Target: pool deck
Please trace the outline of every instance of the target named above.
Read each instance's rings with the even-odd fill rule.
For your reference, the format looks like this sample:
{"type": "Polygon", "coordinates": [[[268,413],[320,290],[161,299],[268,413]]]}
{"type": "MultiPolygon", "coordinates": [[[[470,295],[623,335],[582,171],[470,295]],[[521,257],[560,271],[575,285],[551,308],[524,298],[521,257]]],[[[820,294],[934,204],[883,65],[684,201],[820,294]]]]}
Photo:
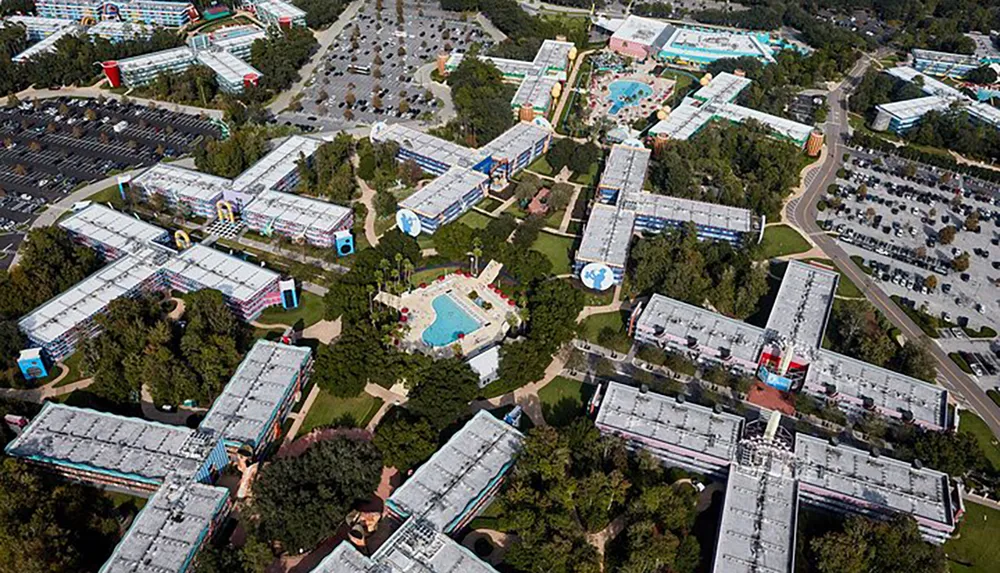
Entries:
{"type": "Polygon", "coordinates": [[[517,307],[491,286],[498,276],[503,265],[495,261],[491,261],[477,277],[456,273],[448,274],[427,285],[399,295],[381,292],[376,295],[375,300],[399,311],[407,310],[403,339],[403,350],[418,351],[434,355],[447,355],[454,344],[443,347],[431,347],[423,341],[423,332],[434,323],[436,316],[432,303],[439,296],[448,294],[466,312],[480,323],[480,327],[455,342],[460,345],[462,354],[467,356],[505,336],[510,326],[507,319],[509,315],[517,315],[517,307]],[[474,290],[481,299],[493,305],[490,310],[484,309],[468,297],[474,290]]]}
{"type": "Polygon", "coordinates": [[[653,75],[652,70],[657,64],[653,62],[633,64],[632,68],[626,71],[610,71],[592,74],[589,89],[589,103],[591,119],[606,117],[620,124],[630,124],[639,117],[645,117],[662,107],[671,96],[675,86],[674,80],[653,75]],[[613,82],[628,81],[644,84],[652,90],[652,94],[639,100],[636,104],[623,106],[615,115],[610,112],[615,103],[612,99],[609,87],[613,82]]]}

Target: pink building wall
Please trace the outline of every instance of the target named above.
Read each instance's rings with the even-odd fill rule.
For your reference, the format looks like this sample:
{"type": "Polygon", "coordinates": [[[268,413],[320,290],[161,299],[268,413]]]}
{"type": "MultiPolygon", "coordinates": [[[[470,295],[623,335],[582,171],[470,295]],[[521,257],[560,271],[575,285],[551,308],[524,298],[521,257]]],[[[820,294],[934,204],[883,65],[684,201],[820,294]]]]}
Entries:
{"type": "Polygon", "coordinates": [[[644,45],[634,42],[630,42],[617,38],[611,37],[609,45],[610,49],[616,53],[638,59],[646,59],[649,55],[649,46],[644,45]]]}

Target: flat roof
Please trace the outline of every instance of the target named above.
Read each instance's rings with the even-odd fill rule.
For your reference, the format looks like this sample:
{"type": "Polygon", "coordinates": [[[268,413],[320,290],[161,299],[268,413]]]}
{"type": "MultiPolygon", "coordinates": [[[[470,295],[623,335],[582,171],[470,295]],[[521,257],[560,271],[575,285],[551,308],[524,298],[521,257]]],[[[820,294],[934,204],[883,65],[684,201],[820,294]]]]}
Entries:
{"type": "Polygon", "coordinates": [[[212,528],[214,519],[226,505],[229,494],[228,489],[189,481],[169,480],[151,498],[137,516],[108,560],[101,569],[101,573],[181,573],[185,572],[212,528]]]}
{"type": "Polygon", "coordinates": [[[813,126],[775,115],[763,112],[746,107],[733,104],[725,104],[714,110],[716,117],[739,123],[749,120],[754,120],[764,125],[777,134],[791,140],[804,143],[815,129],[813,126]]]}
{"type": "Polygon", "coordinates": [[[290,3],[282,0],[255,0],[254,3],[257,9],[262,9],[271,13],[277,16],[288,16],[294,19],[299,18],[304,18],[306,14],[304,11],[290,3]]]}
{"type": "Polygon", "coordinates": [[[259,78],[264,74],[243,60],[224,50],[197,50],[197,61],[211,69],[227,83],[235,85],[242,85],[246,76],[255,76],[259,78]]]}
{"type": "Polygon", "coordinates": [[[812,348],[820,348],[826,323],[838,284],[839,273],[798,261],[789,261],[769,316],[766,328],[798,344],[812,348]]]}
{"type": "Polygon", "coordinates": [[[551,131],[533,122],[522,122],[517,123],[494,139],[480,148],[481,154],[489,156],[498,161],[503,160],[515,161],[520,155],[534,147],[538,141],[550,135],[551,131]]]}
{"type": "Polygon", "coordinates": [[[696,91],[691,97],[705,101],[712,100],[721,103],[730,103],[748,86],[753,82],[749,78],[740,76],[727,72],[722,72],[712,78],[710,82],[696,91]]]}
{"type": "Polygon", "coordinates": [[[620,23],[611,38],[650,47],[661,47],[674,32],[675,28],[665,22],[633,15],[629,15],[620,23]]]}
{"type": "Polygon", "coordinates": [[[81,323],[104,311],[110,302],[125,295],[155,275],[169,256],[168,252],[147,248],[135,253],[129,254],[102,268],[64,292],[54,297],[25,316],[18,322],[19,328],[34,342],[48,344],[71,332],[81,323]]]}
{"type": "Polygon", "coordinates": [[[403,523],[371,557],[364,556],[348,541],[343,541],[314,569],[314,573],[413,573],[429,572],[478,573],[495,573],[495,569],[477,557],[469,550],[447,536],[435,530],[432,524],[417,518],[410,518],[403,523]]]}
{"type": "Polygon", "coordinates": [[[761,58],[769,62],[774,62],[773,49],[759,40],[754,33],[717,29],[682,27],[678,27],[666,42],[664,48],[681,55],[701,60],[707,58],[733,58],[743,56],[751,56],[761,58]]]}
{"type": "Polygon", "coordinates": [[[123,250],[146,243],[158,241],[168,236],[168,232],[164,229],[103,205],[93,203],[60,222],[59,226],[68,231],[117,250],[123,250]]]}
{"type": "Polygon", "coordinates": [[[873,401],[875,407],[893,412],[910,411],[915,420],[941,427],[947,427],[947,410],[948,392],[941,386],[930,384],[902,374],[826,350],[821,349],[807,371],[804,389],[816,395],[824,395],[826,384],[832,384],[840,395],[848,397],[860,406],[866,397],[873,401]]]}
{"type": "Polygon", "coordinates": [[[87,28],[87,34],[105,37],[143,38],[149,37],[153,31],[153,27],[140,22],[128,22],[109,20],[104,20],[91,27],[87,28]]]}
{"type": "Polygon", "coordinates": [[[915,48],[910,51],[914,58],[920,60],[929,60],[935,62],[939,62],[953,64],[977,66],[980,64],[980,58],[975,55],[970,55],[915,48]]]}
{"type": "Polygon", "coordinates": [[[683,104],[671,111],[666,119],[658,121],[648,132],[652,135],[664,135],[671,139],[685,141],[694,135],[708,122],[712,120],[713,112],[695,105],[683,104]]]}
{"type": "Polygon", "coordinates": [[[37,55],[54,51],[56,48],[56,43],[64,37],[78,33],[81,29],[74,25],[61,28],[53,32],[41,40],[33,44],[21,52],[13,56],[12,61],[16,62],[20,62],[28,60],[37,55]]]}
{"type": "Polygon", "coordinates": [[[542,71],[555,70],[565,70],[569,64],[569,55],[576,46],[571,42],[561,41],[549,39],[545,39],[531,62],[536,66],[540,67],[542,71]]]}
{"type": "Polygon", "coordinates": [[[181,197],[193,200],[215,203],[222,198],[224,192],[230,187],[232,180],[216,176],[166,163],[157,163],[141,174],[131,180],[131,184],[152,191],[175,194],[181,197]]]}
{"type": "Polygon", "coordinates": [[[372,126],[371,139],[379,142],[392,141],[398,143],[400,147],[448,166],[474,167],[485,156],[477,150],[463,146],[400,124],[390,124],[378,123],[372,126]]]}
{"type": "Polygon", "coordinates": [[[213,431],[227,442],[235,442],[256,447],[263,441],[262,436],[271,428],[277,417],[279,410],[293,390],[311,355],[311,350],[307,347],[292,346],[259,339],[247,354],[206,415],[199,428],[213,431]]]}
{"type": "Polygon", "coordinates": [[[439,531],[448,531],[457,524],[472,505],[503,476],[520,448],[523,436],[518,430],[484,411],[479,411],[426,462],[389,497],[388,503],[404,517],[417,516],[427,521],[439,531]]]}
{"type": "Polygon", "coordinates": [[[547,110],[551,104],[552,98],[552,87],[560,81],[554,77],[544,76],[528,76],[523,79],[511,101],[512,105],[520,107],[525,104],[530,104],[535,110],[547,110]]]}
{"type": "Polygon", "coordinates": [[[949,478],[946,474],[930,469],[917,469],[913,465],[885,456],[874,456],[868,452],[845,446],[834,446],[828,442],[808,435],[798,434],[795,439],[795,452],[798,459],[797,473],[801,489],[835,497],[852,499],[853,503],[882,508],[914,515],[918,519],[943,524],[954,525],[950,494],[949,478]]]}
{"type": "Polygon", "coordinates": [[[330,233],[354,212],[349,208],[322,200],[294,194],[275,191],[263,191],[243,209],[246,214],[258,216],[267,219],[283,221],[318,233],[330,233]]]}
{"type": "Polygon", "coordinates": [[[653,217],[675,221],[691,222],[701,226],[709,226],[736,232],[750,232],[753,224],[753,214],[748,209],[644,192],[627,195],[624,199],[623,208],[634,211],[637,217],[653,217]]]}
{"type": "Polygon", "coordinates": [[[900,80],[916,84],[915,81],[918,77],[922,79],[922,85],[917,86],[929,95],[933,95],[954,98],[966,99],[966,97],[961,91],[946,84],[909,66],[898,66],[886,69],[886,73],[900,80]]]}
{"type": "Polygon", "coordinates": [[[441,175],[432,180],[426,185],[401,201],[400,206],[430,218],[436,218],[467,194],[473,190],[489,181],[489,176],[481,172],[461,167],[451,167],[441,175]]]}
{"type": "Polygon", "coordinates": [[[646,178],[646,173],[652,152],[647,149],[630,145],[617,144],[612,147],[600,179],[599,188],[616,190],[623,194],[641,192],[646,178]]]}
{"type": "Polygon", "coordinates": [[[179,47],[123,59],[118,61],[119,67],[122,72],[139,71],[155,67],[167,67],[179,64],[191,64],[195,62],[196,58],[196,52],[192,49],[188,47],[179,47]]]}
{"type": "Polygon", "coordinates": [[[614,382],[609,382],[600,406],[596,421],[598,425],[616,433],[636,438],[648,444],[659,444],[654,447],[672,447],[685,450],[694,457],[705,456],[727,462],[735,457],[744,419],[728,413],[715,413],[712,409],[672,398],[614,382]]]}
{"type": "Polygon", "coordinates": [[[218,441],[214,435],[180,426],[173,426],[137,418],[133,418],[70,406],[54,402],[46,402],[22,433],[6,446],[5,451],[9,455],[30,460],[77,468],[151,484],[160,484],[169,474],[190,478],[199,470],[218,441]]]}
{"type": "Polygon", "coordinates": [[[784,573],[793,571],[794,561],[797,512],[797,490],[795,481],[785,476],[775,475],[763,470],[760,475],[734,464],[729,473],[714,560],[713,573],[784,573]]]}
{"type": "Polygon", "coordinates": [[[293,135],[282,142],[236,178],[233,182],[232,187],[236,192],[253,193],[273,189],[279,182],[297,169],[297,163],[300,157],[311,157],[323,143],[319,140],[297,135],[293,135]]]}
{"type": "Polygon", "coordinates": [[[877,110],[887,113],[903,121],[920,118],[928,112],[936,110],[945,110],[949,108],[954,100],[948,97],[936,96],[927,96],[925,97],[876,105],[877,110]]]}
{"type": "Polygon", "coordinates": [[[1000,127],[1000,109],[987,102],[977,102],[968,106],[966,110],[970,115],[979,120],[989,124],[995,127],[1000,127]]]}
{"type": "Polygon", "coordinates": [[[278,273],[231,256],[201,244],[196,244],[170,259],[163,267],[165,271],[177,274],[187,280],[196,282],[203,288],[217,289],[225,295],[240,301],[246,301],[279,279],[278,273]]]}
{"type": "Polygon", "coordinates": [[[624,268],[627,263],[629,248],[634,226],[635,214],[631,211],[624,210],[617,207],[601,204],[595,204],[591,210],[581,241],[575,256],[577,260],[588,262],[600,262],[624,268]]]}
{"type": "Polygon", "coordinates": [[[764,330],[741,321],[733,319],[711,311],[654,293],[636,323],[636,329],[655,339],[666,339],[683,346],[710,348],[719,352],[726,351],[733,357],[743,361],[756,363],[760,351],[765,341],[764,330]]]}
{"type": "Polygon", "coordinates": [[[19,24],[25,27],[29,33],[51,33],[58,30],[75,24],[75,21],[67,19],[27,15],[12,15],[0,20],[0,27],[3,27],[4,23],[10,23],[19,24]]]}

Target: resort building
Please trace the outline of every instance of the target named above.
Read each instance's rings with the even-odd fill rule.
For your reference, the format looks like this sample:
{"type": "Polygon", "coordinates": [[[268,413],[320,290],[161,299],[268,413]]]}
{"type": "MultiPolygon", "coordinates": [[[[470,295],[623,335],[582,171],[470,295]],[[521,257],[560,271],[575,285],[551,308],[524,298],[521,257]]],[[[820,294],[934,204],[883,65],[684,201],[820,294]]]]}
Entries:
{"type": "Polygon", "coordinates": [[[811,264],[790,261],[764,329],[655,293],[646,304],[635,308],[629,323],[630,332],[637,342],[686,356],[702,364],[717,365],[736,373],[758,377],[761,382],[782,392],[805,392],[825,404],[839,407],[850,419],[858,419],[869,411],[902,423],[911,423],[933,431],[956,430],[959,422],[957,410],[949,407],[949,394],[944,388],[820,348],[839,278],[835,272],[811,264]]]}
{"type": "Polygon", "coordinates": [[[292,26],[306,26],[306,13],[302,10],[291,3],[284,0],[253,0],[248,2],[248,6],[255,14],[260,21],[270,26],[279,26],[284,28],[288,28],[292,26]]]}
{"type": "Polygon", "coordinates": [[[963,512],[960,484],[953,483],[945,474],[879,456],[876,450],[870,453],[830,443],[802,434],[795,436],[781,426],[781,415],[775,412],[748,423],[738,416],[685,403],[682,396],[675,399],[611,381],[592,398],[591,406],[598,408],[596,424],[601,433],[622,437],[631,448],[642,448],[660,459],[665,465],[728,479],[712,571],[719,573],[765,571],[791,573],[794,569],[797,514],[800,502],[835,511],[880,516],[902,513],[914,516],[926,541],[941,544],[949,538],[963,512]]]}
{"type": "Polygon", "coordinates": [[[6,453],[70,480],[146,495],[157,490],[170,477],[207,483],[230,462],[221,441],[214,433],[68,406],[55,402],[45,402],[41,410],[21,433],[4,448],[6,453]]]}
{"type": "Polygon", "coordinates": [[[66,19],[37,16],[17,15],[13,15],[5,18],[0,22],[0,27],[4,27],[11,24],[19,25],[25,28],[27,40],[31,42],[36,42],[64,29],[70,27],[74,26],[76,22],[66,19]]]}
{"type": "Polygon", "coordinates": [[[168,244],[170,239],[169,234],[166,230],[100,204],[90,204],[59,223],[60,227],[66,230],[74,241],[95,250],[104,261],[114,261],[134,251],[135,246],[149,243],[168,244]]]}
{"type": "Polygon", "coordinates": [[[244,60],[249,59],[252,44],[258,40],[265,39],[267,35],[266,31],[255,25],[237,25],[217,29],[210,32],[195,35],[189,38],[187,42],[189,46],[195,49],[204,49],[212,47],[218,48],[244,60]]]}
{"type": "Polygon", "coordinates": [[[599,203],[593,206],[577,252],[574,258],[574,271],[589,286],[596,288],[589,282],[594,273],[607,273],[606,268],[613,274],[614,282],[599,281],[603,289],[620,283],[625,271],[632,237],[635,232],[660,232],[693,223],[700,239],[721,240],[740,245],[748,236],[758,240],[764,226],[748,210],[703,202],[654,194],[644,190],[646,171],[652,153],[637,142],[613,145],[600,179],[597,196],[599,203]]]}
{"type": "Polygon", "coordinates": [[[120,20],[126,22],[141,23],[166,27],[180,27],[198,18],[198,12],[192,4],[187,2],[175,2],[162,0],[36,0],[37,15],[52,18],[59,18],[85,23],[94,23],[107,20],[120,20]]]}
{"type": "Polygon", "coordinates": [[[113,42],[134,39],[148,39],[153,33],[154,27],[142,23],[124,22],[120,21],[106,20],[89,27],[86,30],[89,35],[106,39],[113,42]]]}
{"type": "Polygon", "coordinates": [[[397,157],[403,161],[412,160],[426,172],[439,177],[401,202],[397,218],[400,228],[414,236],[422,232],[432,234],[441,226],[456,219],[466,212],[492,188],[501,188],[507,185],[509,178],[546,153],[551,142],[553,130],[546,120],[538,118],[530,122],[519,122],[492,141],[477,149],[467,148],[399,124],[376,123],[372,128],[370,137],[375,143],[394,142],[398,145],[397,157]]]}
{"type": "Polygon", "coordinates": [[[331,248],[336,247],[336,236],[338,232],[348,231],[353,227],[354,219],[352,209],[335,204],[302,196],[274,191],[264,191],[242,210],[242,217],[248,228],[266,236],[276,233],[320,247],[331,248]]]}
{"type": "Polygon", "coordinates": [[[62,38],[80,33],[82,29],[76,25],[70,25],[59,29],[47,35],[42,39],[12,57],[12,62],[19,63],[27,61],[39,55],[54,52],[56,49],[56,45],[62,38]]]}
{"type": "Polygon", "coordinates": [[[781,38],[766,32],[757,32],[724,28],[682,25],[629,14],[625,19],[600,18],[595,21],[596,26],[611,33],[608,49],[616,53],[640,60],[654,58],[661,62],[701,69],[719,59],[746,57],[753,57],[766,64],[774,62],[774,54],[779,50],[794,47],[781,38]]]}
{"type": "Polygon", "coordinates": [[[211,431],[220,436],[230,454],[234,455],[242,448],[247,448],[254,458],[258,457],[273,440],[280,435],[281,425],[296,402],[308,378],[312,363],[312,351],[307,347],[292,346],[264,340],[258,340],[243,360],[199,426],[202,431],[211,431]]]}
{"type": "Polygon", "coordinates": [[[162,196],[167,206],[182,211],[186,210],[195,216],[213,220],[217,213],[217,204],[231,184],[231,180],[187,169],[166,163],[158,163],[131,180],[129,184],[131,189],[136,190],[148,199],[155,195],[162,196]]]}
{"type": "Polygon", "coordinates": [[[225,198],[235,205],[243,206],[249,203],[249,198],[254,197],[264,191],[292,192],[299,183],[298,161],[303,160],[308,161],[323,143],[323,140],[296,135],[289,137],[234,179],[231,188],[231,193],[225,198]]]}
{"type": "Polygon", "coordinates": [[[989,103],[979,101],[950,86],[911,67],[900,66],[887,69],[886,73],[898,80],[916,84],[927,96],[882,104],[876,106],[877,114],[871,128],[877,131],[889,131],[899,134],[906,132],[919,124],[927,113],[932,111],[945,112],[951,110],[961,110],[967,113],[971,121],[988,124],[1000,130],[1000,110],[989,103]]]}
{"type": "MultiPolygon", "coordinates": [[[[1000,58],[994,50],[990,53],[984,53],[980,50],[971,55],[952,53],[922,49],[913,49],[911,53],[912,57],[912,65],[916,70],[928,75],[956,79],[963,79],[969,72],[984,66],[1000,63],[1000,58]]],[[[990,38],[986,37],[985,42],[991,42],[990,38]]]]}
{"type": "MultiPolygon", "coordinates": [[[[195,65],[202,65],[211,69],[215,74],[218,85],[221,90],[230,93],[241,93],[246,86],[257,85],[262,73],[223,47],[211,47],[199,50],[191,47],[179,47],[125,59],[115,62],[104,62],[104,68],[106,76],[113,87],[124,85],[128,87],[140,86],[153,82],[161,73],[180,73],[195,65]]],[[[249,45],[241,39],[227,43],[229,49],[243,53],[248,53],[249,45]]]]}
{"type": "MultiPolygon", "coordinates": [[[[523,120],[530,120],[537,116],[546,116],[550,110],[553,99],[557,97],[563,83],[567,80],[569,67],[576,56],[576,49],[574,43],[557,40],[544,40],[532,62],[485,56],[476,56],[493,64],[503,74],[505,81],[520,84],[511,101],[511,108],[523,120]],[[522,115],[527,108],[533,111],[529,118],[522,115]]],[[[456,52],[448,57],[441,72],[448,73],[455,70],[466,56],[462,53],[456,52]]]]}
{"type": "Polygon", "coordinates": [[[800,147],[804,147],[815,127],[738,105],[733,102],[742,91],[752,83],[751,79],[724,72],[714,78],[672,110],[667,118],[660,121],[648,130],[650,137],[659,140],[677,140],[686,141],[711,122],[715,120],[727,120],[734,123],[742,123],[748,120],[753,120],[767,127],[778,137],[792,142],[800,147]]]}
{"type": "Polygon", "coordinates": [[[447,443],[422,465],[390,496],[385,505],[388,514],[402,524],[371,556],[365,556],[346,540],[315,568],[316,573],[363,573],[373,571],[400,573],[415,571],[450,571],[466,573],[495,573],[495,570],[448,536],[458,532],[489,504],[512,465],[524,436],[513,427],[484,411],[479,411],[447,443]]]}

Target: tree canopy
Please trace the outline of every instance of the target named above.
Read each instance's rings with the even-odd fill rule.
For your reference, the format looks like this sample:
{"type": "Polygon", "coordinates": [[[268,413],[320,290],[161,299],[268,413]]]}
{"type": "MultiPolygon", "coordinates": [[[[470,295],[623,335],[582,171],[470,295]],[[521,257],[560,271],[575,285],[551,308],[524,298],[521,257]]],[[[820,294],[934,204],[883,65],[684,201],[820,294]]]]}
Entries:
{"type": "Polygon", "coordinates": [[[373,443],[382,454],[383,463],[388,467],[394,467],[404,473],[425,461],[438,449],[438,433],[427,418],[400,407],[393,407],[376,427],[373,443]]]}
{"type": "Polygon", "coordinates": [[[301,194],[326,197],[334,202],[345,204],[354,199],[358,191],[352,160],[355,146],[353,137],[345,133],[339,133],[332,141],[324,142],[310,158],[300,157],[296,164],[300,178],[296,191],[301,194]]]}
{"type": "Polygon", "coordinates": [[[311,548],[335,532],[355,503],[369,499],[380,481],[382,462],[378,451],[370,442],[354,441],[341,437],[319,442],[297,457],[277,459],[263,466],[255,482],[252,510],[259,524],[260,533],[264,539],[279,542],[288,552],[311,548]]]}
{"type": "Polygon", "coordinates": [[[874,571],[903,571],[927,573],[943,573],[947,570],[942,548],[927,543],[922,539],[916,523],[912,517],[900,515],[889,520],[879,521],[857,516],[848,518],[840,531],[836,530],[814,539],[809,543],[810,559],[820,573],[866,573],[874,571]]]}

